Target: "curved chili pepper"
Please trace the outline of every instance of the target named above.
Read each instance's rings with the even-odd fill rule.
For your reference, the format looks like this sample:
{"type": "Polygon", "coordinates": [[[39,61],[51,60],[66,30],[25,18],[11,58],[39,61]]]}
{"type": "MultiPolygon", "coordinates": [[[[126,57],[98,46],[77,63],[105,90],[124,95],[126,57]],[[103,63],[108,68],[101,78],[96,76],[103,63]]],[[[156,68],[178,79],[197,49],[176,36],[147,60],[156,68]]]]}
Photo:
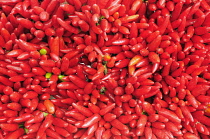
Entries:
{"type": "Polygon", "coordinates": [[[35,50],[39,49],[40,46],[36,45],[38,44],[33,44],[22,40],[20,39],[18,40],[16,40],[16,42],[21,49],[28,51],[37,51],[35,50]]]}
{"type": "Polygon", "coordinates": [[[165,76],[165,79],[166,83],[173,87],[176,87],[180,85],[180,84],[177,80],[170,76],[165,76]]]}
{"type": "Polygon", "coordinates": [[[60,18],[57,18],[58,23],[64,28],[70,32],[77,34],[79,33],[79,30],[77,28],[73,27],[72,26],[68,24],[60,18]]]}

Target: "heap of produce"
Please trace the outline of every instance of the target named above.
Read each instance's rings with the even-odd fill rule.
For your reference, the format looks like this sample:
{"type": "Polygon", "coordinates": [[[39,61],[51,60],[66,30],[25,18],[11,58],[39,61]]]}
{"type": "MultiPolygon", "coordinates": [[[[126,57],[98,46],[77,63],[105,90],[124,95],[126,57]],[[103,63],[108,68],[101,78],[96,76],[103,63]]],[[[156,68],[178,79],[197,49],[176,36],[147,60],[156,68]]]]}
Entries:
{"type": "Polygon", "coordinates": [[[0,0],[0,139],[209,139],[210,133],[210,0],[204,0],[0,0]]]}

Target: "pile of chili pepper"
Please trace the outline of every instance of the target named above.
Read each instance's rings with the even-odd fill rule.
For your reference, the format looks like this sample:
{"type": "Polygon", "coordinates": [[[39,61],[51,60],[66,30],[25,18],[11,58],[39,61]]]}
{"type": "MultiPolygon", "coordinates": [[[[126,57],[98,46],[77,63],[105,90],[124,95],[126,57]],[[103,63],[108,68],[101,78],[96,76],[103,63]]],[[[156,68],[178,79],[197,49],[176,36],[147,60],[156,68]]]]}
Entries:
{"type": "Polygon", "coordinates": [[[209,139],[210,133],[210,1],[206,0],[77,0],[0,0],[0,139],[176,139],[209,139]]]}

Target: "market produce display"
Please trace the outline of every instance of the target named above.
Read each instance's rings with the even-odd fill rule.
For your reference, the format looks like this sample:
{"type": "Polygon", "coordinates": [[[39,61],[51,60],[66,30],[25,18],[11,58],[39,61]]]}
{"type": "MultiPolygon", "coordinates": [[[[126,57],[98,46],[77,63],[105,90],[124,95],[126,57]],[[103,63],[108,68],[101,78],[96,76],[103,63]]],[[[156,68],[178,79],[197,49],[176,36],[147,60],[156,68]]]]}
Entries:
{"type": "Polygon", "coordinates": [[[0,139],[210,139],[210,0],[204,0],[0,0],[0,139]]]}

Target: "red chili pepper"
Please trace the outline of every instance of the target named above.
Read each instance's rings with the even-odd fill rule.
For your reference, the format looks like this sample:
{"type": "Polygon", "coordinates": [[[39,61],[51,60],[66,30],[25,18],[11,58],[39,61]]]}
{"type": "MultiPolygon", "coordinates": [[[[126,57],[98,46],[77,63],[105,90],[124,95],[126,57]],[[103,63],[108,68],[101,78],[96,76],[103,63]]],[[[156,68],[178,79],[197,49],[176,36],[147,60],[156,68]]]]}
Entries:
{"type": "Polygon", "coordinates": [[[63,128],[55,126],[55,129],[56,133],[57,133],[64,137],[69,137],[70,135],[70,133],[66,130],[63,128]]]}
{"type": "Polygon", "coordinates": [[[164,129],[165,128],[165,124],[161,122],[153,122],[152,125],[152,127],[159,129],[164,129]]]}
{"type": "Polygon", "coordinates": [[[167,84],[173,87],[176,87],[180,85],[180,84],[177,80],[170,76],[165,76],[165,80],[167,84]]]}
{"type": "Polygon", "coordinates": [[[104,115],[109,112],[115,107],[115,103],[114,103],[112,104],[111,104],[104,108],[100,110],[100,115],[104,115]]]}
{"type": "Polygon", "coordinates": [[[82,126],[82,128],[86,128],[91,126],[98,122],[99,120],[100,122],[101,116],[99,114],[95,114],[90,117],[84,120],[84,122],[82,126]]]}
{"type": "Polygon", "coordinates": [[[134,88],[132,84],[130,83],[129,82],[125,88],[126,95],[127,94],[132,94],[134,90],[134,88]]]}
{"type": "Polygon", "coordinates": [[[112,130],[108,129],[104,131],[102,135],[102,139],[110,138],[112,135],[111,131],[112,130]]]}
{"type": "Polygon", "coordinates": [[[48,114],[45,118],[45,119],[41,125],[37,133],[37,134],[36,138],[39,139],[40,139],[45,132],[52,124],[53,120],[53,116],[50,114],[48,114]]]}
{"type": "Polygon", "coordinates": [[[104,120],[107,121],[111,121],[115,119],[116,119],[116,115],[111,113],[106,113],[104,116],[104,120]]]}
{"type": "Polygon", "coordinates": [[[78,23],[79,26],[83,32],[85,32],[89,31],[89,27],[90,28],[88,24],[83,20],[79,20],[78,23]]]}
{"type": "Polygon", "coordinates": [[[13,121],[18,123],[23,122],[25,122],[29,120],[32,116],[33,115],[29,114],[26,113],[14,119],[13,120],[13,121]]]}
{"type": "Polygon", "coordinates": [[[199,102],[209,102],[210,98],[209,96],[202,95],[198,95],[200,96],[196,97],[199,102]]]}
{"type": "Polygon", "coordinates": [[[68,111],[64,114],[67,116],[70,116],[78,120],[84,120],[86,117],[83,115],[77,112],[68,111]]]}
{"type": "Polygon", "coordinates": [[[198,96],[202,94],[206,94],[205,93],[210,87],[210,86],[206,85],[196,85],[196,87],[192,90],[191,94],[192,92],[192,95],[197,97],[198,96]]]}
{"type": "Polygon", "coordinates": [[[149,115],[154,114],[155,114],[155,111],[152,105],[149,103],[145,101],[146,102],[143,102],[142,106],[143,108],[149,115]]]}
{"type": "Polygon", "coordinates": [[[191,9],[188,15],[187,14],[187,19],[190,19],[193,14],[199,9],[201,2],[198,2],[194,4],[191,9]]]}
{"type": "Polygon", "coordinates": [[[188,132],[187,132],[183,134],[183,137],[186,138],[190,138],[199,139],[199,137],[192,133],[188,132]]]}
{"type": "Polygon", "coordinates": [[[45,130],[47,136],[59,139],[62,139],[62,137],[56,132],[48,128],[48,129],[45,130]]]}
{"type": "Polygon", "coordinates": [[[193,95],[188,95],[186,98],[193,107],[197,108],[199,105],[196,99],[193,95]]]}
{"type": "Polygon", "coordinates": [[[93,113],[87,108],[76,104],[74,103],[72,103],[72,106],[80,112],[86,116],[92,116],[93,113]]]}
{"type": "Polygon", "coordinates": [[[20,128],[18,129],[10,134],[11,135],[7,136],[7,139],[17,139],[22,136],[25,132],[23,128],[20,128]]]}
{"type": "Polygon", "coordinates": [[[54,0],[50,1],[46,7],[46,12],[49,12],[47,13],[52,14],[55,9],[56,11],[56,8],[59,2],[57,0],[54,0]]]}
{"type": "Polygon", "coordinates": [[[129,114],[130,115],[123,115],[119,117],[119,121],[123,123],[124,124],[126,124],[130,122],[133,118],[133,116],[129,114]]]}
{"type": "Polygon", "coordinates": [[[19,60],[25,60],[29,58],[30,56],[28,52],[24,52],[20,54],[17,58],[19,60]]]}
{"type": "Polygon", "coordinates": [[[115,119],[111,121],[111,125],[116,128],[120,130],[128,130],[128,127],[119,121],[120,120],[115,119]]]}
{"type": "Polygon", "coordinates": [[[74,89],[78,89],[78,87],[72,83],[70,82],[62,82],[60,83],[56,86],[60,89],[72,89],[70,90],[74,89]]]}
{"type": "Polygon", "coordinates": [[[41,124],[42,123],[36,123],[30,126],[28,126],[30,127],[26,129],[28,129],[28,134],[30,134],[34,133],[38,131],[41,124]]]}
{"type": "Polygon", "coordinates": [[[28,51],[37,51],[35,50],[39,49],[40,46],[36,44],[34,44],[24,41],[20,39],[18,40],[16,40],[16,42],[21,49],[28,51]]]}
{"type": "Polygon", "coordinates": [[[159,114],[165,117],[174,122],[180,123],[181,121],[181,119],[177,117],[177,115],[173,112],[164,108],[161,108],[158,112],[159,114]]]}
{"type": "Polygon", "coordinates": [[[7,131],[14,131],[18,129],[19,128],[18,124],[13,124],[5,123],[1,123],[0,127],[1,127],[2,130],[7,131]]]}
{"type": "Polygon", "coordinates": [[[62,9],[70,14],[73,14],[75,10],[74,6],[73,6],[69,4],[61,4],[60,6],[62,9]]]}
{"type": "Polygon", "coordinates": [[[148,117],[145,115],[141,115],[140,118],[137,123],[137,128],[144,128],[147,122],[148,117]]]}
{"type": "Polygon", "coordinates": [[[57,18],[57,22],[64,28],[70,32],[77,34],[79,33],[79,30],[77,28],[73,27],[72,26],[68,24],[60,18],[57,18]]]}
{"type": "Polygon", "coordinates": [[[157,38],[155,38],[152,42],[147,45],[149,51],[156,51],[156,50],[159,46],[161,42],[162,37],[160,36],[162,35],[158,35],[157,38]]]}
{"type": "Polygon", "coordinates": [[[74,133],[78,131],[77,127],[72,125],[72,124],[69,123],[67,127],[65,129],[70,133],[74,133]]]}
{"type": "Polygon", "coordinates": [[[95,137],[97,138],[101,138],[105,130],[104,127],[99,127],[95,132],[95,137]]]}
{"type": "Polygon", "coordinates": [[[145,127],[145,132],[144,130],[145,134],[145,137],[148,139],[152,139],[152,129],[149,127],[145,127]]]}
{"type": "Polygon", "coordinates": [[[116,128],[114,127],[112,127],[111,130],[112,134],[119,136],[121,135],[120,131],[116,128]]]}
{"type": "Polygon", "coordinates": [[[8,0],[2,0],[0,3],[0,4],[5,5],[7,4],[12,5],[16,3],[21,2],[21,0],[12,0],[6,1],[8,0]]]}
{"type": "Polygon", "coordinates": [[[7,78],[3,76],[0,76],[0,81],[1,83],[10,87],[14,86],[13,85],[13,83],[7,78]]]}
{"type": "Polygon", "coordinates": [[[86,86],[87,82],[78,77],[74,75],[69,75],[69,79],[76,85],[81,88],[84,88],[86,86]]]}
{"type": "Polygon", "coordinates": [[[119,18],[123,24],[126,23],[128,23],[134,21],[139,18],[139,15],[137,14],[135,15],[133,15],[125,17],[119,18]]]}
{"type": "Polygon", "coordinates": [[[183,6],[183,2],[180,2],[176,4],[174,8],[174,12],[173,10],[172,15],[171,21],[172,21],[176,20],[179,16],[181,12],[183,6]]]}
{"type": "Polygon", "coordinates": [[[165,132],[162,132],[164,131],[159,129],[153,128],[152,127],[152,132],[156,137],[161,138],[166,138],[166,136],[167,136],[165,132]]]}
{"type": "Polygon", "coordinates": [[[41,111],[39,114],[33,117],[29,117],[31,118],[26,121],[27,124],[39,123],[44,119],[44,115],[41,111]]]}
{"type": "Polygon", "coordinates": [[[166,122],[165,125],[167,130],[171,131],[172,132],[177,132],[179,130],[175,124],[171,122],[166,122]]]}
{"type": "Polygon", "coordinates": [[[34,27],[34,23],[27,19],[22,18],[18,18],[17,21],[24,27],[28,29],[32,29],[30,28],[34,27]]]}
{"type": "Polygon", "coordinates": [[[139,97],[140,96],[146,94],[152,89],[151,86],[141,86],[140,88],[136,89],[133,93],[134,95],[139,97]]]}

